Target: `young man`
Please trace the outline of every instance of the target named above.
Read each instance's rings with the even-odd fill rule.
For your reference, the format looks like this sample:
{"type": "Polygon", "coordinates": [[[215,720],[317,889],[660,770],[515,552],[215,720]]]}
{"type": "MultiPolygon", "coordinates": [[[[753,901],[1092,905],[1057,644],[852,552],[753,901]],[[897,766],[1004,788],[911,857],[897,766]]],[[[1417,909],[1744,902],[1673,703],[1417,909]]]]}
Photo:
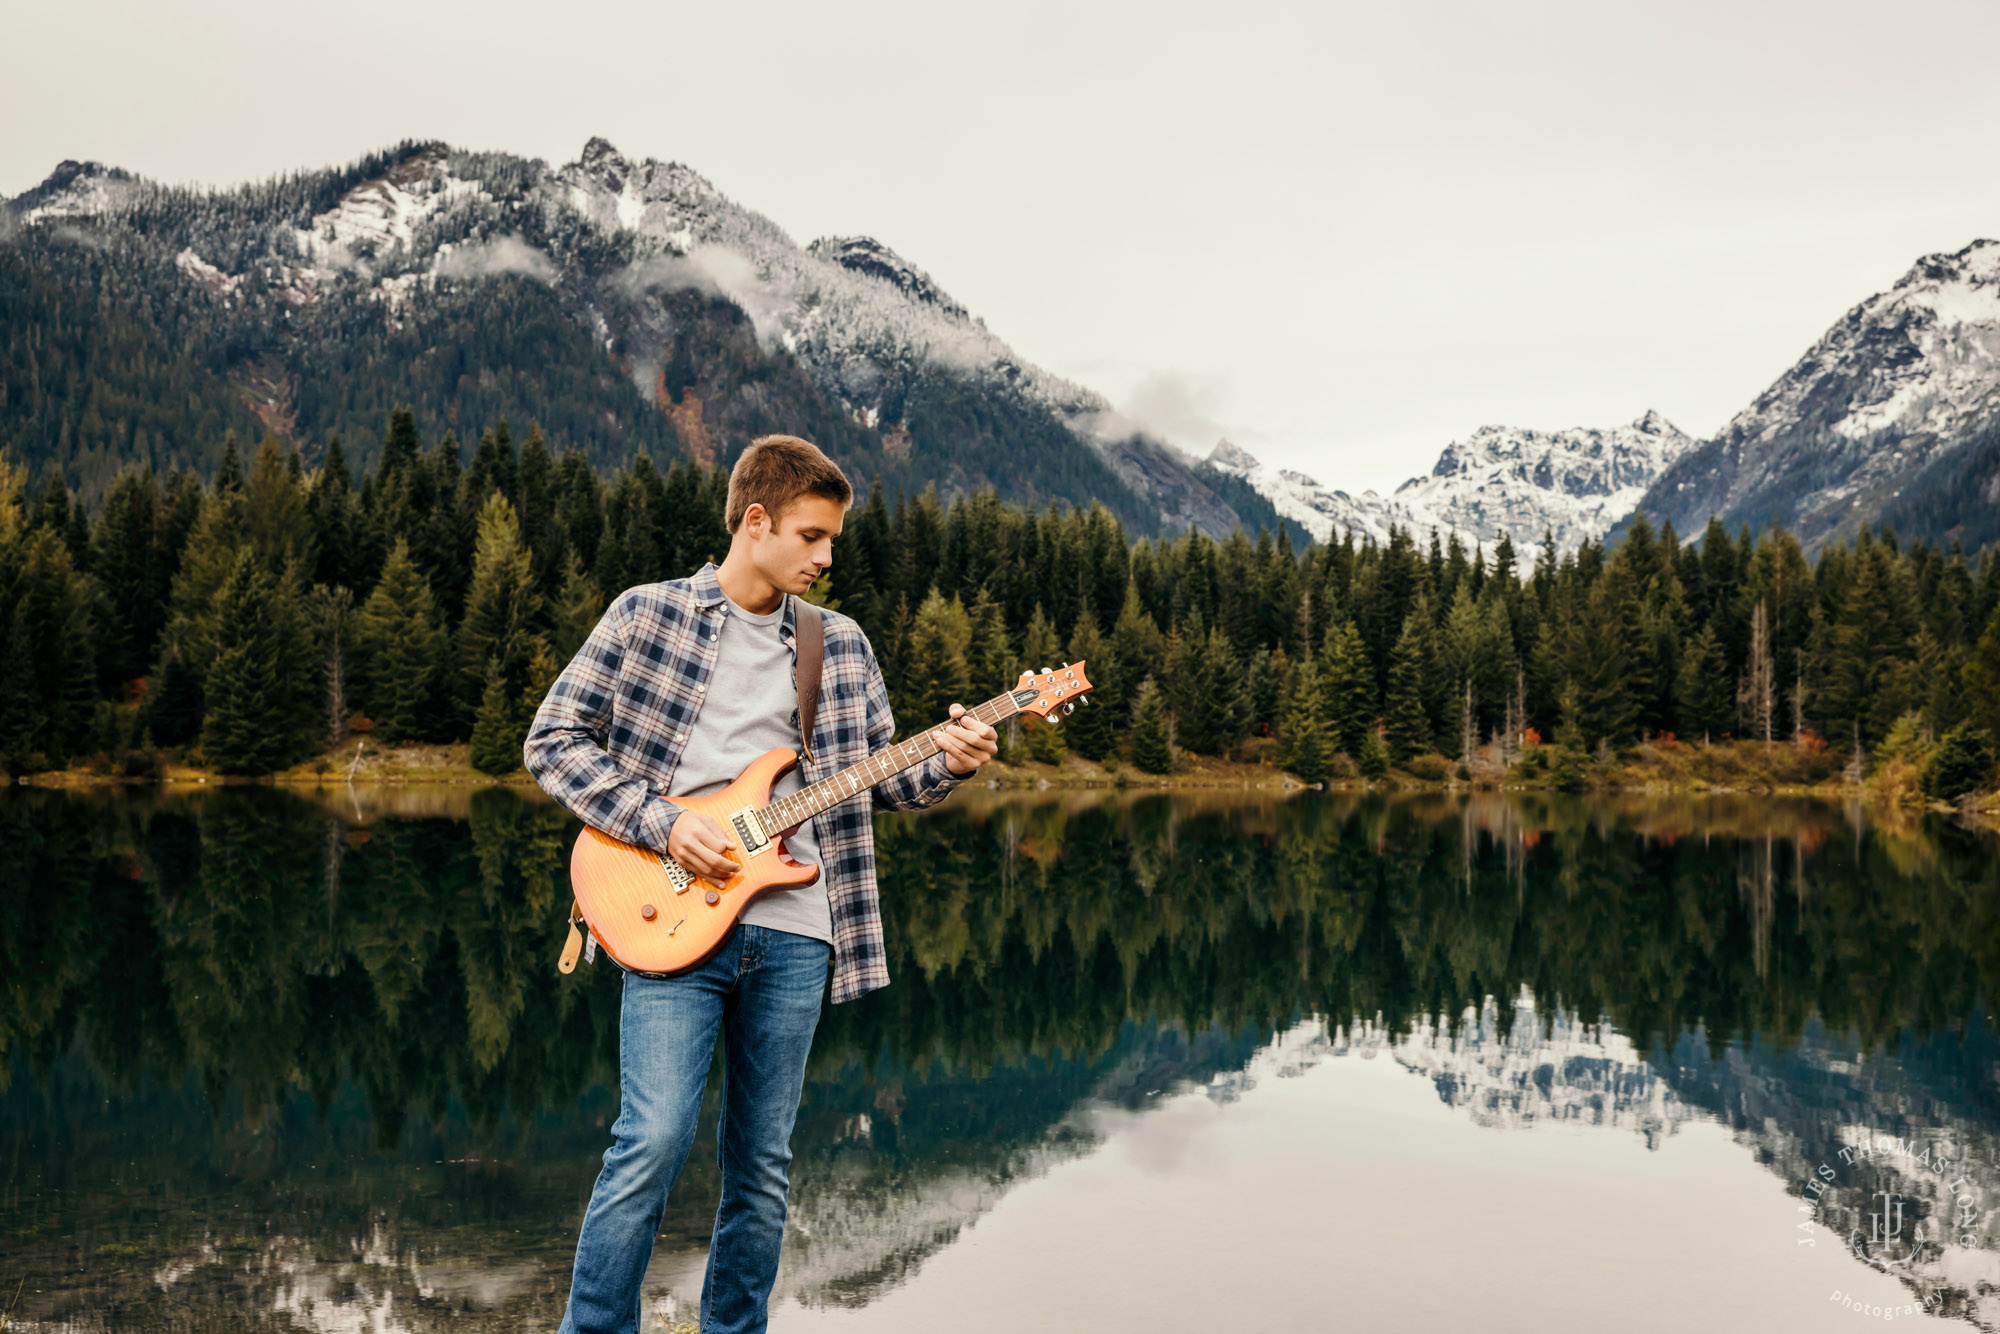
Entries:
{"type": "MultiPolygon", "coordinates": [[[[931,806],[997,752],[996,732],[954,704],[933,756],[787,835],[791,856],[824,868],[814,886],[765,892],[706,963],[679,975],[623,977],[620,1045],[621,1109],[582,1226],[562,1334],[634,1334],[640,1323],[640,1289],[668,1194],[690,1150],[716,1038],[725,1044],[726,1076],[718,1135],[722,1185],[699,1311],[703,1334],[764,1330],[786,1217],[791,1135],[831,957],[833,1002],[844,1002],[888,983],[872,849],[871,809],[931,806]]],[[[524,748],[526,767],[552,796],[588,824],[629,843],[664,851],[697,875],[727,876],[733,839],[720,823],[657,798],[717,791],[768,749],[800,746],[793,642],[796,601],[828,567],[853,492],[839,468],[805,440],[773,435],[752,443],[731,472],[725,516],[732,543],[720,568],[709,563],[690,578],[638,586],[620,594],[540,705],[524,748]]],[[[774,798],[889,746],[895,728],[880,669],[865,636],[850,618],[824,610],[824,660],[812,757],[776,782],[774,798]]]]}

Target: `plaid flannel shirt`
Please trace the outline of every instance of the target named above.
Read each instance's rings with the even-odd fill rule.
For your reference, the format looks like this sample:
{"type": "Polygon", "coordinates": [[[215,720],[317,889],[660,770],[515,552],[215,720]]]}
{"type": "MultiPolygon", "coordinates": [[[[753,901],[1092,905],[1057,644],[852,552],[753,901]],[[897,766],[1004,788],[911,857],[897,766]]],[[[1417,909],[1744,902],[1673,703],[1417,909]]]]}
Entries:
{"type": "MultiPolygon", "coordinates": [[[[689,578],[637,586],[618,596],[540,704],[524,746],[524,764],[546,792],[583,822],[623,841],[663,852],[680,807],[665,799],[690,730],[711,682],[721,621],[730,613],[712,562],[689,578]]],[[[917,765],[814,817],[834,934],[833,1002],[845,1002],[889,983],[875,872],[871,810],[919,808],[937,803],[965,777],[949,771],[939,751],[917,765]]],[[[824,652],[821,689],[805,782],[817,781],[891,744],[895,729],[883,677],[866,636],[851,618],[823,608],[824,652]]],[[[796,654],[794,599],[786,596],[780,634],[796,654]]]]}

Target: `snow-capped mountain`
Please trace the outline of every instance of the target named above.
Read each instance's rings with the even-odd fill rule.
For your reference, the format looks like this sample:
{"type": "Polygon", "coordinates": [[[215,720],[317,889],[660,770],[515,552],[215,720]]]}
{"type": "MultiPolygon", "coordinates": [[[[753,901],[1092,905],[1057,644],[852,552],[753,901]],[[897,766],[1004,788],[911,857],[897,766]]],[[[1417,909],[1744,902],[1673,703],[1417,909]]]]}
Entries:
{"type": "Polygon", "coordinates": [[[1956,478],[1961,452],[2000,418],[2000,242],[1979,240],[1954,253],[1925,256],[1893,287],[1852,308],[1803,357],[1717,435],[1660,475],[1642,503],[1648,514],[1671,519],[1684,532],[1700,530],[1712,512],[1730,526],[1780,524],[1798,531],[1810,546],[1886,516],[1922,508],[1924,493],[1958,481],[1969,499],[1991,481],[1991,458],[1980,460],[1980,478],[1956,478]]]}
{"type": "Polygon", "coordinates": [[[1536,545],[1549,533],[1563,551],[1600,536],[1631,511],[1652,481],[1695,443],[1656,412],[1649,411],[1630,425],[1604,430],[1580,428],[1548,432],[1489,425],[1445,447],[1431,473],[1408,480],[1387,497],[1370,490],[1355,494],[1327,488],[1300,471],[1269,468],[1231,441],[1221,441],[1207,457],[1212,467],[1246,480],[1286,518],[1303,525],[1320,540],[1346,530],[1384,542],[1392,526],[1406,528],[1422,539],[1431,529],[1489,547],[1505,533],[1518,549],[1536,545]]]}
{"type": "MultiPolygon", "coordinates": [[[[1271,516],[1239,513],[1202,482],[1196,461],[1119,417],[1102,397],[1024,359],[920,268],[871,237],[828,237],[801,247],[771,220],[729,199],[689,166],[628,158],[599,138],[563,166],[436,145],[409,145],[351,168],[214,193],[164,187],[97,164],[68,163],[0,212],[0,245],[37,241],[44,259],[65,243],[94,249],[131,280],[133,302],[186,300],[227,346],[208,361],[300,359],[299,344],[395,336],[453,304],[485,300],[495,279],[515,277],[543,287],[644,401],[669,410],[684,444],[698,454],[713,453],[714,437],[742,434],[712,412],[717,384],[697,383],[694,408],[683,404],[691,313],[677,293],[723,300],[746,315],[756,349],[719,358],[730,368],[753,356],[797,366],[884,458],[952,490],[992,482],[1039,500],[1059,493],[1078,503],[1128,489],[1155,522],[1224,532],[1271,516]],[[1094,464],[1058,461],[1037,478],[1025,457],[1038,449],[1088,453],[1094,464]],[[1055,476],[1069,477],[1072,495],[1047,484],[1055,476]]],[[[745,375],[746,417],[771,393],[745,375]]],[[[325,432],[351,423],[299,422],[325,432]]]]}

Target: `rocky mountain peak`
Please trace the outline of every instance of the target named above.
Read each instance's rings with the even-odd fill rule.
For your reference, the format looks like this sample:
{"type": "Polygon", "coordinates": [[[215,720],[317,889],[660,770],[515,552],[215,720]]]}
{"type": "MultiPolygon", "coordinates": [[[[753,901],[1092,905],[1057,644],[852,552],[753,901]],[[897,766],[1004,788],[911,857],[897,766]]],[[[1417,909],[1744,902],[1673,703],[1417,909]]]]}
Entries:
{"type": "Polygon", "coordinates": [[[1681,432],[1659,412],[1649,408],[1641,417],[1632,423],[1632,428],[1641,433],[1649,435],[1682,436],[1681,432]]]}
{"type": "Polygon", "coordinates": [[[602,183],[606,188],[615,193],[623,191],[630,168],[629,163],[610,141],[593,135],[584,146],[577,163],[582,170],[602,183]]]}
{"type": "Polygon", "coordinates": [[[1368,490],[1357,496],[1322,486],[1299,471],[1270,469],[1238,446],[1217,447],[1208,460],[1221,470],[1247,480],[1281,512],[1324,540],[1343,529],[1385,541],[1391,527],[1404,527],[1419,534],[1452,532],[1484,546],[1508,535],[1517,547],[1538,542],[1550,532],[1564,550],[1603,535],[1632,508],[1654,477],[1695,443],[1657,413],[1649,411],[1628,427],[1542,431],[1498,425],[1482,426],[1466,438],[1445,444],[1431,472],[1408,479],[1386,498],[1368,490]]]}
{"type": "Polygon", "coordinates": [[[1225,438],[1219,440],[1206,457],[1206,461],[1224,471],[1239,475],[1261,466],[1253,454],[1225,438]]]}
{"type": "Polygon", "coordinates": [[[1796,531],[1810,550],[1827,538],[1875,521],[1892,506],[1913,504],[1907,488],[1945,484],[1942,472],[1960,447],[2000,421],[2000,243],[1982,238],[1954,252],[1923,256],[1892,287],[1854,306],[1708,444],[1686,455],[1643,499],[1647,513],[1695,532],[1714,514],[1726,523],[1779,524],[1796,531]]]}
{"type": "Polygon", "coordinates": [[[880,242],[865,236],[822,237],[808,245],[808,253],[853,271],[889,282],[910,297],[938,308],[941,312],[959,319],[970,318],[965,308],[947,295],[928,274],[880,242]]]}
{"type": "Polygon", "coordinates": [[[10,202],[23,221],[54,217],[83,216],[103,211],[122,190],[134,184],[136,179],[123,170],[95,161],[63,160],[42,182],[10,202]]]}

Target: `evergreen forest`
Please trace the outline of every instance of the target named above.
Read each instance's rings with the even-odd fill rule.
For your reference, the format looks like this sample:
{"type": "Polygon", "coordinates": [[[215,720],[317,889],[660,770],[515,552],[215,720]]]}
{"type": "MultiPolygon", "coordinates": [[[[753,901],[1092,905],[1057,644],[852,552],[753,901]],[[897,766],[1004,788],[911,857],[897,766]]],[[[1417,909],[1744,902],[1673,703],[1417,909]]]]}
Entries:
{"type": "MultiPolygon", "coordinates": [[[[1811,558],[1785,530],[1731,533],[1712,520],[1696,542],[1638,517],[1615,547],[1471,550],[1456,539],[1398,531],[1384,544],[1347,537],[1297,550],[1285,532],[1133,537],[1104,506],[1028,508],[981,488],[951,500],[870,484],[835,545],[835,563],[812,597],[857,618],[874,645],[905,733],[1001,691],[1027,668],[1088,659],[1098,706],[1008,735],[1004,758],[1059,762],[1066,753],[1159,774],[1195,755],[1276,761],[1308,781],[1401,771],[1426,779],[1512,775],[1575,787],[1639,744],[1682,746],[1731,738],[1759,741],[1808,779],[1901,766],[1934,797],[1991,785],[2000,712],[2000,560],[1868,530],[1811,558]]],[[[527,724],[546,689],[621,589],[690,573],[725,552],[726,472],[683,457],[661,468],[644,448],[608,476],[531,424],[521,442],[497,419],[468,452],[451,432],[425,443],[409,410],[395,409],[360,476],[335,436],[312,465],[270,433],[248,452],[228,433],[214,474],[128,467],[87,507],[53,468],[30,490],[21,469],[0,464],[0,762],[12,774],[84,764],[137,777],[178,759],[233,775],[269,775],[370,736],[382,744],[469,742],[472,763],[491,774],[517,769],[527,724]]]]}

